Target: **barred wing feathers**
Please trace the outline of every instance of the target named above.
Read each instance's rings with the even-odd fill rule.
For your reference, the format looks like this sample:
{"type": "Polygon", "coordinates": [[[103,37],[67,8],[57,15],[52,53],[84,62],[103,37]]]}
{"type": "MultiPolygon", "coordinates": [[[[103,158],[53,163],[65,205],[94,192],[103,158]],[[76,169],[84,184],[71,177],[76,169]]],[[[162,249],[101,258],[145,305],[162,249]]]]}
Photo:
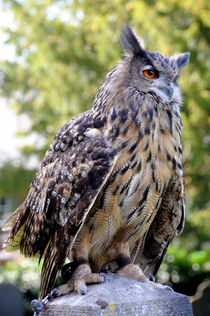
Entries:
{"type": "Polygon", "coordinates": [[[171,180],[163,196],[161,204],[159,209],[148,231],[142,239],[136,246],[135,250],[132,255],[135,263],[139,264],[143,271],[147,274],[151,273],[155,276],[161,264],[165,257],[168,248],[175,235],[181,233],[183,229],[185,220],[185,213],[184,190],[184,181],[181,170],[177,170],[177,171],[171,180]]]}
{"type": "Polygon", "coordinates": [[[97,122],[96,118],[89,111],[74,118],[61,129],[57,134],[52,144],[47,152],[40,168],[35,176],[25,201],[10,218],[5,225],[5,229],[11,228],[10,234],[6,242],[6,246],[11,250],[20,248],[23,254],[29,256],[34,256],[38,254],[40,258],[44,255],[45,257],[42,272],[41,296],[45,295],[53,286],[60,268],[64,262],[71,242],[74,238],[83,224],[86,217],[101,189],[106,182],[114,167],[116,160],[116,150],[112,148],[109,142],[98,127],[103,125],[105,122],[97,122]]]}

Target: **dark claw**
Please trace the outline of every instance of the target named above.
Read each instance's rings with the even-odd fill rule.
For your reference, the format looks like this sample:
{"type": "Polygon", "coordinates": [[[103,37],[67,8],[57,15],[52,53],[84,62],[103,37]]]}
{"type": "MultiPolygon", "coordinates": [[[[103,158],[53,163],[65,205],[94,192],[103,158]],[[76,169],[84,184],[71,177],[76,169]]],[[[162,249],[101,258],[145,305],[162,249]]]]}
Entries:
{"type": "Polygon", "coordinates": [[[106,274],[102,272],[98,274],[100,275],[99,276],[104,279],[102,281],[102,282],[106,282],[110,280],[109,279],[107,275],[108,274],[106,274]]]}
{"type": "Polygon", "coordinates": [[[55,288],[50,292],[50,294],[51,298],[55,298],[61,296],[59,292],[59,287],[55,288]]]}
{"type": "Polygon", "coordinates": [[[46,298],[49,302],[52,298],[52,295],[53,294],[49,293],[46,298]]]}
{"type": "Polygon", "coordinates": [[[161,288],[165,290],[171,291],[175,292],[174,291],[170,286],[166,285],[162,285],[162,287],[161,288]]]}
{"type": "Polygon", "coordinates": [[[87,288],[88,287],[82,286],[79,287],[80,293],[80,294],[84,295],[87,294],[88,291],[87,288]]]}
{"type": "Polygon", "coordinates": [[[145,276],[151,281],[156,282],[155,276],[151,273],[150,273],[145,276]]]}

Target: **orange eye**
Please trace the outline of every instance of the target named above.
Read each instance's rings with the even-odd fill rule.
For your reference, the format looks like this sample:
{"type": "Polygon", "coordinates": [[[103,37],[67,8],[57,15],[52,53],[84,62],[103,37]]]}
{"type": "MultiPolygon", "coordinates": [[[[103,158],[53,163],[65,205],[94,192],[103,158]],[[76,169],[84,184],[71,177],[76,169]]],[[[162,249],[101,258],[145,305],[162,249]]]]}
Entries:
{"type": "Polygon", "coordinates": [[[145,77],[152,79],[154,79],[156,76],[156,72],[152,70],[144,70],[143,72],[145,77]]]}

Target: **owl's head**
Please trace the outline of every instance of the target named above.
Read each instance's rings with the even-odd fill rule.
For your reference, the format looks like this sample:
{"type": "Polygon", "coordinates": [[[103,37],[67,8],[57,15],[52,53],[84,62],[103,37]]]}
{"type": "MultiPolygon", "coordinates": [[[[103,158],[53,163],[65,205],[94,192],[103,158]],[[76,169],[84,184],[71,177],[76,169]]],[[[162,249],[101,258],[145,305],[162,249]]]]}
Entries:
{"type": "Polygon", "coordinates": [[[128,24],[125,24],[125,26],[121,36],[121,43],[125,53],[125,59],[129,60],[130,64],[130,78],[135,88],[141,92],[149,93],[153,95],[164,103],[170,104],[174,102],[180,103],[181,99],[181,95],[178,82],[180,71],[183,67],[187,65],[189,61],[190,53],[188,52],[171,57],[163,56],[158,53],[152,53],[145,50],[141,42],[128,24]]]}

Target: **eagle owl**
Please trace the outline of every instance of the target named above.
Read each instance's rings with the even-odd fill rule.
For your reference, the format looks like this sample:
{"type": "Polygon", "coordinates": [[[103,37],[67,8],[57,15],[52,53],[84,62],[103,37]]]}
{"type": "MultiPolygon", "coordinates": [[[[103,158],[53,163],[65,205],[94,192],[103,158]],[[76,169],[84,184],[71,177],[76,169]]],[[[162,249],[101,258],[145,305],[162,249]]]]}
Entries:
{"type": "Polygon", "coordinates": [[[66,259],[69,258],[71,267],[68,283],[54,290],[54,295],[61,295],[73,291],[83,294],[87,292],[86,284],[104,282],[104,272],[111,271],[123,276],[145,282],[151,282],[145,274],[155,274],[164,258],[168,247],[174,236],[182,231],[184,223],[184,181],[181,161],[182,151],[181,139],[182,121],[180,115],[181,94],[178,82],[180,71],[189,62],[189,52],[170,57],[147,51],[130,26],[126,24],[121,35],[121,43],[125,53],[122,59],[107,75],[99,89],[92,107],[87,111],[73,118],[58,131],[42,162],[40,169],[36,173],[25,200],[14,213],[5,225],[5,229],[11,229],[5,245],[10,249],[20,249],[23,255],[43,257],[40,297],[44,297],[53,287],[66,259]]]}

